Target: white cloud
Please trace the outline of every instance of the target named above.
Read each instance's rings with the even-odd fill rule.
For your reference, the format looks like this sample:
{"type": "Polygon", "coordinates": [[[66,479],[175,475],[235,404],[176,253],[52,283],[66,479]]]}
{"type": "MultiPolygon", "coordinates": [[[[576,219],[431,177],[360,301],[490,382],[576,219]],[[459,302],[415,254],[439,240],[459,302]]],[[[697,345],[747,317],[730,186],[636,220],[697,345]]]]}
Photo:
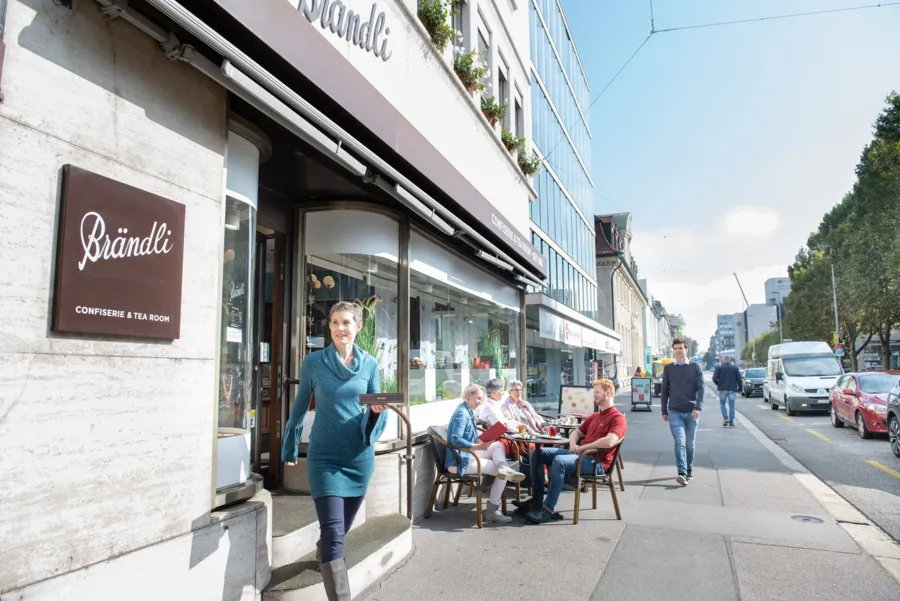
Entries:
{"type": "Polygon", "coordinates": [[[745,206],[734,207],[723,217],[721,226],[727,233],[756,238],[768,237],[778,229],[779,219],[777,213],[765,207],[745,206]]]}
{"type": "Polygon", "coordinates": [[[687,322],[687,333],[698,340],[701,349],[705,348],[711,335],[716,331],[716,314],[740,312],[745,308],[741,291],[733,274],[737,275],[750,304],[765,302],[764,281],[773,277],[786,277],[788,267],[801,243],[800,236],[778,235],[779,216],[769,209],[739,206],[717,217],[715,228],[642,230],[636,225],[631,247],[639,268],[639,277],[647,278],[649,292],[656,299],[661,301],[670,313],[680,313],[687,322]],[[758,237],[748,238],[748,228],[755,228],[758,237]]]}

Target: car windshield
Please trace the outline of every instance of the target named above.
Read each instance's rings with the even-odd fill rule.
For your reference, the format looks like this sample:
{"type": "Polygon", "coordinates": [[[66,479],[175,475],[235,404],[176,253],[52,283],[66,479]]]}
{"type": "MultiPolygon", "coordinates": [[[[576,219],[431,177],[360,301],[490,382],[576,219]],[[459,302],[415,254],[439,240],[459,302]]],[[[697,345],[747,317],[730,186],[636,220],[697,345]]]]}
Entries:
{"type": "Polygon", "coordinates": [[[842,375],[843,371],[835,358],[829,357],[797,357],[783,359],[784,370],[787,375],[797,377],[835,376],[842,375]]]}
{"type": "Polygon", "coordinates": [[[860,377],[860,384],[862,392],[870,394],[885,394],[889,392],[897,382],[899,376],[890,374],[874,374],[872,375],[865,375],[860,377]]]}
{"type": "Polygon", "coordinates": [[[755,369],[748,369],[745,377],[750,378],[765,378],[766,376],[767,370],[763,368],[759,368],[755,369]]]}

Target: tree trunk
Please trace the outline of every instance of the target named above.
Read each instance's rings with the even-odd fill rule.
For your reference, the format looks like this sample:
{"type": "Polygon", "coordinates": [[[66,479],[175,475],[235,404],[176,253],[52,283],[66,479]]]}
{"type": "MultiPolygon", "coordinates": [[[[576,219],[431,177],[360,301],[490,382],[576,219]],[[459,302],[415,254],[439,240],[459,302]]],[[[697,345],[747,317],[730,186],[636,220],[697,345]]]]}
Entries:
{"type": "Polygon", "coordinates": [[[843,328],[846,335],[846,339],[845,349],[849,347],[849,352],[852,372],[858,371],[858,359],[859,355],[869,343],[873,334],[869,334],[864,343],[857,348],[857,339],[861,333],[860,328],[845,321],[843,328]]]}
{"type": "Polygon", "coordinates": [[[882,369],[890,369],[891,350],[890,349],[890,337],[893,324],[883,324],[879,329],[878,334],[881,345],[881,349],[882,369]]]}

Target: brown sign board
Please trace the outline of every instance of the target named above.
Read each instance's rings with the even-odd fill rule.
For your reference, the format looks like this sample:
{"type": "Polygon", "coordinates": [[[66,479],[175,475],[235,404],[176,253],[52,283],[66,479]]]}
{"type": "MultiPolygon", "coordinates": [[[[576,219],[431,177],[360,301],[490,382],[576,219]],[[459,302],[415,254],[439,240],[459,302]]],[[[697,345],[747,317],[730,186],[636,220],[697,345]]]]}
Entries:
{"type": "Polygon", "coordinates": [[[53,308],[53,330],[58,332],[175,340],[180,337],[185,211],[184,205],[74,166],[66,164],[63,168],[57,240],[56,274],[53,308]]]}

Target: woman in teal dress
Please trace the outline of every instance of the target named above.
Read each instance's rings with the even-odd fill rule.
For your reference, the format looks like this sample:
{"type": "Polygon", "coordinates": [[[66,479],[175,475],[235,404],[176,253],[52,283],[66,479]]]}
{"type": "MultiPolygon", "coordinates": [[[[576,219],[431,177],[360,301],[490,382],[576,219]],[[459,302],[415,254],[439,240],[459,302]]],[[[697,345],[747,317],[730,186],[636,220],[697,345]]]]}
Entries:
{"type": "Polygon", "coordinates": [[[330,309],[329,325],[333,343],[326,348],[309,354],[303,362],[299,380],[299,389],[286,426],[282,454],[285,465],[291,466],[296,464],[303,423],[313,393],[316,399],[315,415],[307,455],[308,478],[321,530],[320,547],[320,568],[329,601],[350,601],[350,595],[347,568],[344,559],[344,537],[362,503],[374,470],[374,445],[386,426],[385,405],[364,406],[359,403],[359,395],[380,392],[378,361],[355,345],[354,340],[363,326],[361,306],[341,300],[330,309]]]}

